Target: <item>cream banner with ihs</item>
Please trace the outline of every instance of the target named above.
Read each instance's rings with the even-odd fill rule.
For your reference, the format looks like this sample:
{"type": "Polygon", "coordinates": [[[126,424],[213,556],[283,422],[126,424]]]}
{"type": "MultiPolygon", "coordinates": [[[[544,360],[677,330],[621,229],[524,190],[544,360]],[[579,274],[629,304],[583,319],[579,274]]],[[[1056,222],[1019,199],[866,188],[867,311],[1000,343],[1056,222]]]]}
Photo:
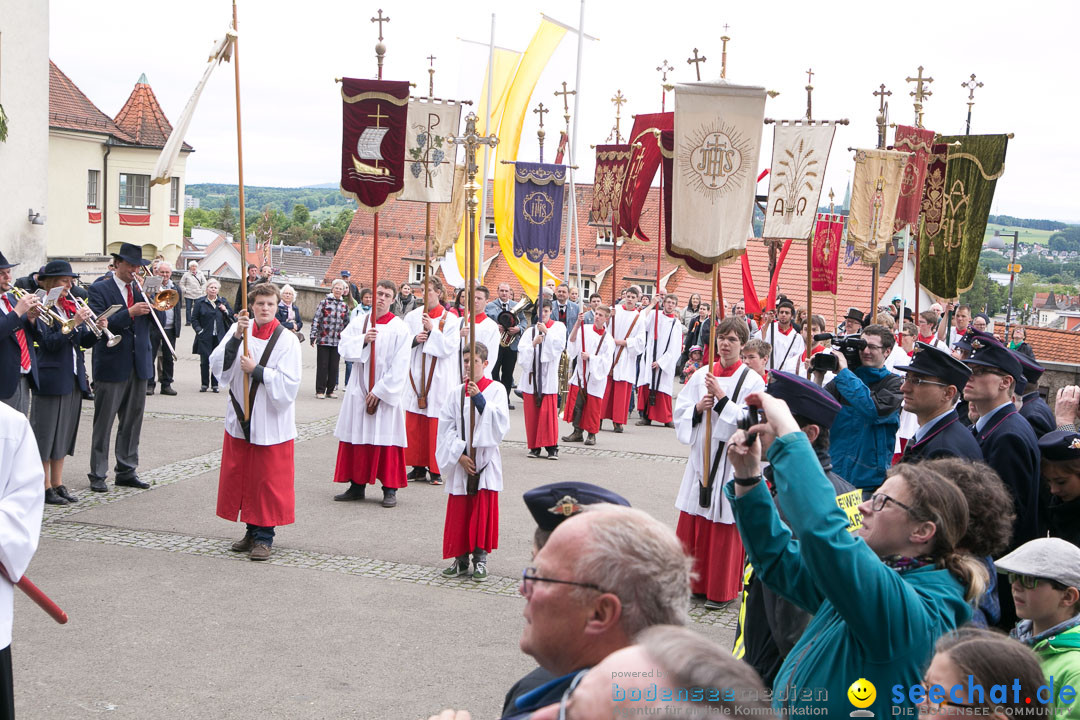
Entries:
{"type": "Polygon", "coordinates": [[[827,163],[836,128],[833,124],[809,124],[805,120],[793,122],[780,121],[775,125],[772,160],[769,179],[769,193],[766,208],[763,238],[802,239],[810,237],[816,217],[827,163]]]}
{"type": "Polygon", "coordinates": [[[689,84],[675,86],[674,149],[671,251],[708,264],[713,264],[740,255],[745,249],[753,210],[766,95],[764,88],[730,85],[689,84]]]}
{"type": "Polygon", "coordinates": [[[426,99],[411,99],[408,108],[406,135],[404,188],[400,199],[407,201],[442,203],[451,203],[454,185],[454,170],[455,146],[448,141],[449,137],[458,135],[460,121],[461,105],[454,103],[432,102],[426,99]]]}

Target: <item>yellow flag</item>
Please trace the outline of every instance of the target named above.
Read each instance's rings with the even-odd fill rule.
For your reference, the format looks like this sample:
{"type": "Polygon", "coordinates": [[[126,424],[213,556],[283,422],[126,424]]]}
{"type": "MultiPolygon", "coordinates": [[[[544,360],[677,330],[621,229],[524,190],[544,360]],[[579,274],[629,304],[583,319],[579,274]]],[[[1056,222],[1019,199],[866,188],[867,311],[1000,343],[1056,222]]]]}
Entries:
{"type": "MultiPolygon", "coordinates": [[[[492,108],[488,111],[487,104],[489,75],[485,67],[483,86],[479,98],[477,114],[478,119],[477,130],[480,135],[487,135],[493,131],[498,132],[508,92],[514,77],[514,73],[522,54],[514,51],[497,48],[493,52],[492,91],[492,108]]],[[[466,246],[468,235],[468,215],[464,212],[458,240],[454,247],[459,272],[462,277],[466,277],[466,246]]],[[[478,180],[481,188],[485,187],[488,176],[488,168],[481,167],[481,176],[478,180]]],[[[477,238],[483,238],[486,234],[486,228],[477,228],[477,238]]],[[[479,241],[474,247],[477,259],[479,257],[479,241]]],[[[482,268],[477,267],[477,276],[482,278],[482,268]]],[[[481,150],[478,159],[479,164],[483,166],[481,150]]]]}
{"type": "MultiPolygon", "coordinates": [[[[539,288],[538,265],[523,258],[514,257],[513,250],[514,192],[514,165],[502,164],[501,160],[517,160],[521,134],[530,99],[539,78],[550,58],[567,31],[565,27],[543,19],[520,62],[507,96],[498,135],[499,141],[495,155],[496,161],[494,175],[494,215],[499,242],[504,259],[519,281],[526,296],[536,299],[539,288]]],[[[546,277],[559,279],[554,275],[546,271],[546,277]]]]}

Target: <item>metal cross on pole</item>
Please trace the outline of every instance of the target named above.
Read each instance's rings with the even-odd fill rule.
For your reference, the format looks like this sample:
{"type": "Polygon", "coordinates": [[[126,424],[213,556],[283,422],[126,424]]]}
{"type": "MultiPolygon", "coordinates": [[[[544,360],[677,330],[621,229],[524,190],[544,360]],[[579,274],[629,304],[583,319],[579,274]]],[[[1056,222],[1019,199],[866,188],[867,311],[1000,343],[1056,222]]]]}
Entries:
{"type": "Polygon", "coordinates": [[[878,131],[878,143],[877,147],[880,149],[885,149],[888,105],[885,97],[892,96],[892,91],[886,90],[886,85],[882,83],[879,90],[871,93],[880,98],[878,115],[876,120],[878,131]]]}
{"type": "Polygon", "coordinates": [[[699,57],[697,48],[693,48],[693,58],[687,58],[687,64],[693,64],[695,69],[697,82],[701,80],[700,71],[700,64],[707,61],[706,56],[701,56],[699,57]]]}
{"type": "Polygon", "coordinates": [[[966,123],[966,135],[970,135],[970,130],[972,110],[974,104],[974,95],[975,89],[983,87],[984,83],[980,82],[976,82],[976,76],[973,72],[970,77],[970,81],[966,81],[960,84],[964,88],[969,89],[969,97],[967,103],[968,109],[966,123]]]}
{"type": "MultiPolygon", "coordinates": [[[[469,234],[466,249],[467,282],[466,287],[469,321],[468,345],[470,360],[475,356],[475,319],[476,315],[475,298],[476,256],[475,250],[476,234],[476,216],[479,203],[477,192],[479,186],[476,180],[478,169],[476,157],[478,148],[483,145],[493,148],[499,143],[496,135],[480,136],[477,130],[478,117],[471,111],[466,118],[466,128],[464,136],[450,136],[447,141],[465,148],[465,156],[467,205],[469,221],[469,234]]],[[[475,398],[470,397],[470,431],[467,449],[469,457],[475,461],[475,450],[472,439],[476,421],[475,398]]],[[[479,475],[469,475],[467,488],[470,494],[476,494],[479,480],[479,475]]]]}
{"type": "Polygon", "coordinates": [[[620,125],[621,113],[621,106],[627,101],[621,92],[620,88],[610,101],[616,106],[615,128],[615,143],[617,144],[621,143],[620,125]]]}
{"type": "Polygon", "coordinates": [[[663,60],[661,66],[656,67],[656,71],[662,73],[662,113],[665,109],[666,99],[666,92],[674,87],[667,82],[667,77],[668,73],[674,70],[674,67],[670,66],[667,60],[663,60]]]}
{"type": "Polygon", "coordinates": [[[727,49],[727,43],[732,39],[727,35],[730,25],[726,24],[724,26],[724,34],[720,39],[722,43],[722,56],[721,79],[726,79],[727,49]]]}
{"type": "Polygon", "coordinates": [[[545,107],[541,101],[533,111],[533,112],[539,114],[539,128],[537,132],[537,135],[539,143],[539,161],[543,163],[543,147],[546,134],[544,130],[544,114],[551,111],[545,107]]]}
{"type": "Polygon", "coordinates": [[[383,23],[391,21],[389,16],[384,16],[381,7],[378,11],[378,16],[371,18],[371,22],[379,24],[379,31],[378,42],[375,47],[378,67],[378,79],[382,79],[383,64],[386,48],[383,42],[383,23]]]}
{"type": "Polygon", "coordinates": [[[916,127],[923,128],[923,101],[933,93],[925,88],[935,80],[931,77],[923,77],[924,66],[919,66],[917,77],[907,77],[905,82],[916,83],[916,90],[909,93],[911,97],[915,98],[914,107],[916,115],[916,127]]]}
{"type": "Polygon", "coordinates": [[[569,124],[570,118],[570,114],[568,102],[568,95],[576,95],[576,90],[572,91],[567,90],[567,82],[563,81],[562,84],[563,90],[554,92],[555,97],[562,96],[564,105],[564,118],[567,124],[569,124]]]}
{"type": "Polygon", "coordinates": [[[808,121],[812,119],[812,95],[813,87],[812,82],[813,72],[811,68],[804,72],[806,72],[808,76],[808,81],[805,87],[807,94],[807,106],[806,117],[808,121]]]}
{"type": "Polygon", "coordinates": [[[429,98],[434,98],[433,85],[433,80],[435,72],[433,65],[436,58],[434,55],[431,55],[426,58],[429,60],[430,66],[428,71],[429,75],[429,98]]]}

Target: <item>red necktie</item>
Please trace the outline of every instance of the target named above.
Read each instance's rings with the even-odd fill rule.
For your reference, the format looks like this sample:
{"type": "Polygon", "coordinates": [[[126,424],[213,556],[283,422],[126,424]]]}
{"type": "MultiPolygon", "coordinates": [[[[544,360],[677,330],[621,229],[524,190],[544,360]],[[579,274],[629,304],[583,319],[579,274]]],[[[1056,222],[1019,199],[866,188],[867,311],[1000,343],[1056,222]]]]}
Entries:
{"type": "MultiPolygon", "coordinates": [[[[22,370],[29,370],[31,366],[31,360],[24,330],[21,328],[16,331],[15,335],[20,349],[20,365],[22,370]]],[[[8,296],[4,295],[5,304],[9,312],[13,312],[14,309],[8,296]]]]}
{"type": "Polygon", "coordinates": [[[132,287],[132,283],[128,283],[126,286],[127,294],[127,307],[130,308],[134,305],[134,299],[132,287]]]}

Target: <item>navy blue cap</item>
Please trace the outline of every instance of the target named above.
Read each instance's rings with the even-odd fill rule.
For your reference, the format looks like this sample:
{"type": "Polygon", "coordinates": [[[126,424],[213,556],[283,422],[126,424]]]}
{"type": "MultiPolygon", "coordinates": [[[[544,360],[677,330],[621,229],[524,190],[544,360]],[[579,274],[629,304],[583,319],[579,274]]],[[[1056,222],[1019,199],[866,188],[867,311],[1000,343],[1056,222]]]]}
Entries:
{"type": "Polygon", "coordinates": [[[1021,364],[1024,377],[1028,384],[1036,385],[1044,372],[1046,370],[1031,358],[1014,350],[1010,350],[1021,364]]]}
{"type": "Polygon", "coordinates": [[[1025,384],[1022,366],[1016,358],[1016,353],[1011,352],[992,336],[974,330],[967,339],[972,347],[972,355],[965,360],[966,364],[995,368],[1013,377],[1017,386],[1025,384]]]}
{"type": "Polygon", "coordinates": [[[827,428],[831,426],[842,406],[831,395],[816,384],[806,379],[787,372],[774,370],[769,372],[769,381],[766,391],[769,395],[785,401],[792,413],[805,417],[815,424],[827,428]]]}
{"type": "Polygon", "coordinates": [[[974,339],[979,339],[985,342],[991,342],[1000,344],[998,340],[992,335],[970,327],[960,339],[954,341],[953,346],[959,348],[966,350],[970,353],[973,349],[972,343],[974,339]]]}
{"type": "Polygon", "coordinates": [[[962,362],[953,357],[950,353],[920,341],[915,343],[912,361],[909,365],[899,365],[894,368],[899,371],[904,371],[938,378],[962,391],[972,371],[962,362]]]}
{"type": "Polygon", "coordinates": [[[539,527],[544,530],[552,531],[567,518],[580,513],[585,505],[608,503],[630,507],[629,501],[617,494],[598,486],[583,482],[568,481],[544,485],[526,491],[523,495],[524,501],[539,527]]]}
{"type": "Polygon", "coordinates": [[[1080,459],[1080,433],[1073,431],[1055,430],[1044,435],[1038,441],[1039,450],[1043,458],[1050,461],[1068,461],[1080,459]]]}

